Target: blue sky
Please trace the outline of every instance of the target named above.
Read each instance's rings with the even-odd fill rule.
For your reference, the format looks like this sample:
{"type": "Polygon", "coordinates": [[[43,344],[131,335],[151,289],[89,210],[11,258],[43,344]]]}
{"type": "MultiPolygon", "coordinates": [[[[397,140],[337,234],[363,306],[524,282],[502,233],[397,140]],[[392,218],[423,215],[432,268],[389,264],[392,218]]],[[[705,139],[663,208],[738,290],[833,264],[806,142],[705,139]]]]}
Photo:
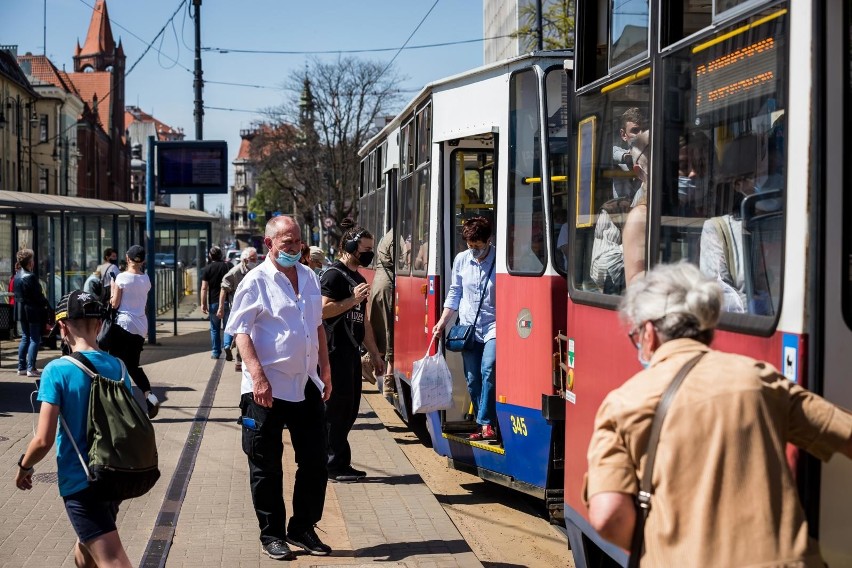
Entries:
{"type": "MultiPolygon", "coordinates": [[[[243,0],[204,0],[201,8],[202,46],[239,49],[304,51],[321,50],[352,50],[400,47],[433,5],[433,0],[243,0]]],[[[147,54],[126,79],[126,105],[136,105],[173,127],[183,127],[188,139],[194,139],[192,70],[194,65],[193,42],[193,22],[183,8],[154,47],[147,54]]],[[[304,69],[307,55],[225,54],[203,52],[204,80],[267,86],[273,89],[249,88],[206,83],[203,97],[206,106],[251,110],[262,109],[282,103],[286,94],[279,89],[292,71],[304,69]]],[[[128,70],[179,6],[181,0],[106,0],[115,40],[122,39],[128,70]]],[[[409,77],[399,85],[406,100],[427,82],[482,65],[482,42],[400,52],[394,63],[398,74],[409,77]]],[[[77,40],[84,42],[95,0],[46,0],[47,16],[46,53],[57,67],[73,71],[73,54],[77,40]]],[[[482,0],[440,0],[408,44],[412,46],[482,38],[482,0]]],[[[18,45],[18,53],[44,53],[44,0],[5,1],[0,26],[0,44],[18,45]]],[[[232,160],[239,146],[239,129],[249,127],[261,114],[208,110],[204,118],[204,139],[226,139],[232,160]]],[[[212,210],[221,204],[227,216],[229,206],[225,196],[207,196],[205,209],[212,210]]],[[[396,51],[356,55],[364,58],[388,62],[396,51]]],[[[176,206],[186,205],[186,197],[179,197],[176,206]]],[[[336,54],[321,57],[337,60],[336,54]]]]}

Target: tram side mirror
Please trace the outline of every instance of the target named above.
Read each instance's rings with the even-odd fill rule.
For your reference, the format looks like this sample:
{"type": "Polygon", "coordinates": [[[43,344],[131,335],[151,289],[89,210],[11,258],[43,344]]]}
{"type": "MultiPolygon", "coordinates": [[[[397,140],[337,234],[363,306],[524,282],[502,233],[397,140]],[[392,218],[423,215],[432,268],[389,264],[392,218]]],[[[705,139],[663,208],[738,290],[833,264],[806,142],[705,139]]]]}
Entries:
{"type": "Polygon", "coordinates": [[[781,190],[770,190],[748,196],[743,201],[741,206],[743,229],[743,260],[744,277],[749,313],[772,316],[776,314],[780,305],[780,299],[784,236],[783,196],[781,190]]]}

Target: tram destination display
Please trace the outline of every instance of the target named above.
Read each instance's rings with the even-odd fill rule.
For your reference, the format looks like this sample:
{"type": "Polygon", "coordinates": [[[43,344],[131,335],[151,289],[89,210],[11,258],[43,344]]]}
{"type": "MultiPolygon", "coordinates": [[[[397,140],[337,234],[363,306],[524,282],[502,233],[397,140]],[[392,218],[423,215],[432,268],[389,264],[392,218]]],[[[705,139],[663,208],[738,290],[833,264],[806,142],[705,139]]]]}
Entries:
{"type": "MultiPolygon", "coordinates": [[[[702,116],[739,103],[769,95],[776,91],[776,72],[778,43],[773,37],[767,37],[753,42],[748,45],[725,52],[706,62],[698,63],[695,69],[696,98],[695,98],[696,116],[702,116]]],[[[718,50],[709,50],[708,54],[718,54],[718,50]]]]}
{"type": "Polygon", "coordinates": [[[162,194],[178,194],[182,193],[199,194],[227,194],[227,143],[223,141],[179,141],[177,142],[158,142],[156,146],[158,178],[158,192],[162,194]]]}

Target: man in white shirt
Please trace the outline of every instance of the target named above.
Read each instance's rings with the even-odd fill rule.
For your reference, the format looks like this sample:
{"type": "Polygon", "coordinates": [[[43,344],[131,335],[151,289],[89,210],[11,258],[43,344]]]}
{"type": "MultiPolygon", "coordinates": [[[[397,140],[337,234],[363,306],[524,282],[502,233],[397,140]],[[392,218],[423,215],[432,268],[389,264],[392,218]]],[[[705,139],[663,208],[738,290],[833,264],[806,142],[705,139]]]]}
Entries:
{"type": "Polygon", "coordinates": [[[299,226],[291,216],[277,216],[267,223],[264,241],[269,250],[266,261],[246,274],[235,294],[226,332],[234,336],[244,362],[240,401],[243,448],[248,457],[252,497],[261,532],[262,551],[273,559],[290,560],[296,557],[286,544],[300,547],[314,555],[328,555],[332,550],[315,535],[314,526],[322,518],[327,480],[324,404],[331,394],[331,378],[325,335],[322,324],[322,297],[318,279],[312,270],[301,264],[301,239],[299,226]],[[293,499],[293,514],[285,531],[286,514],[283,496],[282,436],[285,423],[290,434],[297,465],[293,499]]]}

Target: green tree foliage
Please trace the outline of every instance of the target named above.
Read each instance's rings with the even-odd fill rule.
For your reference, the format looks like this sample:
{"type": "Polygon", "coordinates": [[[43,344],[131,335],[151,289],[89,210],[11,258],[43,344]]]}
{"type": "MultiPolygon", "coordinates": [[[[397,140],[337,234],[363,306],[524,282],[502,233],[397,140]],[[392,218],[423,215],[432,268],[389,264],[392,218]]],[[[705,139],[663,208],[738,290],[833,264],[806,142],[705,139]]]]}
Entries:
{"type": "MultiPolygon", "coordinates": [[[[542,15],[543,43],[544,50],[552,50],[574,48],[575,10],[575,0],[542,0],[543,11],[542,15]]],[[[511,36],[520,39],[520,52],[524,53],[536,50],[538,37],[537,24],[537,12],[536,1],[527,1],[519,6],[519,18],[520,26],[511,36]]]]}

